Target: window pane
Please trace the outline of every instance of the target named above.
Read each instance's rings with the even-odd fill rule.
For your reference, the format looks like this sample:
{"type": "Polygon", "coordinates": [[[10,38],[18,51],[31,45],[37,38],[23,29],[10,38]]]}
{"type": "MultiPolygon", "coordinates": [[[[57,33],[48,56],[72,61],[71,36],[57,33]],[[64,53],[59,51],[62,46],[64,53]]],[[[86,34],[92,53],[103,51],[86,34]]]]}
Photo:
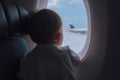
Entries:
{"type": "Polygon", "coordinates": [[[60,16],[62,18],[63,24],[64,37],[63,44],[62,46],[69,45],[71,49],[78,53],[79,52],[81,51],[84,46],[86,41],[88,28],[86,27],[88,26],[87,22],[87,18],[86,9],[83,1],[81,0],[49,0],[48,4],[48,8],[53,10],[57,12],[60,16]]]}

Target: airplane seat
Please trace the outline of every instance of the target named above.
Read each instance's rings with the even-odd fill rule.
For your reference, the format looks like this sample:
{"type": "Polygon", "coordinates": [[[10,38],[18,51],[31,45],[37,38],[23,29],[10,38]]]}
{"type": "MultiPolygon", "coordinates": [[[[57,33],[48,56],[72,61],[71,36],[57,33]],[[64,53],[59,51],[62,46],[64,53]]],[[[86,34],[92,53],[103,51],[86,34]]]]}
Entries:
{"type": "Polygon", "coordinates": [[[22,33],[21,34],[22,28],[23,28],[21,24],[22,24],[22,20],[23,22],[25,18],[26,18],[28,14],[26,10],[20,6],[15,4],[10,3],[12,4],[6,2],[3,0],[4,1],[0,1],[0,80],[15,80],[16,76],[15,78],[18,68],[19,68],[19,64],[21,57],[25,56],[24,55],[28,50],[28,46],[26,40],[24,39],[24,35],[26,34],[22,33]]]}

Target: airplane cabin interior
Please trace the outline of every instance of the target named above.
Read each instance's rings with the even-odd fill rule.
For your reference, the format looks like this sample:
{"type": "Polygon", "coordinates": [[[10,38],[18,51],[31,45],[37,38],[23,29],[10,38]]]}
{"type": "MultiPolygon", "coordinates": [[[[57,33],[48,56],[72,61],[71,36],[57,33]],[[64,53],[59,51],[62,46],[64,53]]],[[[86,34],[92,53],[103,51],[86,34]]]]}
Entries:
{"type": "MultiPolygon", "coordinates": [[[[111,0],[84,0],[86,7],[88,18],[88,34],[87,41],[85,45],[85,46],[80,53],[85,53],[85,55],[82,59],[81,61],[81,65],[78,67],[76,71],[78,80],[119,80],[120,78],[120,57],[120,52],[119,47],[120,39],[119,35],[120,33],[119,29],[120,23],[119,25],[120,14],[119,10],[120,6],[118,0],[115,1],[111,0]]],[[[37,11],[42,9],[47,8],[48,0],[0,0],[0,80],[15,80],[15,78],[18,68],[20,60],[24,55],[26,53],[32,50],[36,45],[37,44],[33,43],[29,36],[25,32],[24,34],[23,30],[25,26],[21,24],[32,11],[38,12],[37,11]]]]}

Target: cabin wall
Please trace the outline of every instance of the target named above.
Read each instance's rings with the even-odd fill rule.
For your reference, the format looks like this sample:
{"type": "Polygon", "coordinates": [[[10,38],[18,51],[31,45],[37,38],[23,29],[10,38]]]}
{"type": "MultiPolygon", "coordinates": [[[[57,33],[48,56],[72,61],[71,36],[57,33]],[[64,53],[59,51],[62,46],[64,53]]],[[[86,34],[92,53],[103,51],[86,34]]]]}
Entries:
{"type": "Polygon", "coordinates": [[[109,3],[109,30],[108,28],[109,32],[107,47],[107,50],[105,59],[104,64],[102,68],[101,73],[99,77],[99,80],[120,80],[120,35],[119,37],[120,31],[120,27],[119,29],[120,25],[120,13],[119,8],[120,10],[120,5],[119,0],[114,0],[116,1],[110,0],[109,3]]]}
{"type": "Polygon", "coordinates": [[[106,51],[107,41],[108,31],[107,33],[108,25],[108,13],[107,13],[108,11],[107,6],[108,8],[107,3],[107,1],[105,0],[85,0],[83,1],[88,1],[91,15],[91,25],[87,26],[90,27],[91,27],[91,36],[89,48],[87,52],[88,56],[87,54],[87,57],[81,64],[78,71],[78,76],[79,80],[96,80],[101,69],[105,55],[106,51]]]}

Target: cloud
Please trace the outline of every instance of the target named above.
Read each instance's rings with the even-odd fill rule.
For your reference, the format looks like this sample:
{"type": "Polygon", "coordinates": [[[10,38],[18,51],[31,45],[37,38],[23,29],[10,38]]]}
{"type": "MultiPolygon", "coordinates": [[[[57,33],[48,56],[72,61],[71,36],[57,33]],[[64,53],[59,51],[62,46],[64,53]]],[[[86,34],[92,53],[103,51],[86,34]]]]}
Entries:
{"type": "Polygon", "coordinates": [[[69,4],[79,4],[84,0],[70,0],[69,4]]]}
{"type": "Polygon", "coordinates": [[[58,2],[59,4],[59,0],[49,0],[48,5],[48,7],[59,7],[58,2]]]}

